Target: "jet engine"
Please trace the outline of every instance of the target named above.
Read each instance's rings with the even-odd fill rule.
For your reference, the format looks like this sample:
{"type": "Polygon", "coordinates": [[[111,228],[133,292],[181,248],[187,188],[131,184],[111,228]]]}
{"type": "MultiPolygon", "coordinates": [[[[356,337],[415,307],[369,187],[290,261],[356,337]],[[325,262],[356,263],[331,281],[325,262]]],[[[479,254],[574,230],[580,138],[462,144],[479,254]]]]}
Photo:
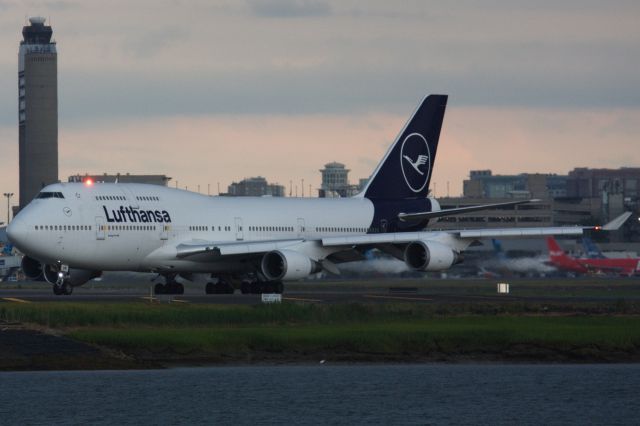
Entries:
{"type": "MultiPolygon", "coordinates": [[[[90,280],[98,277],[102,275],[102,271],[96,271],[81,269],[70,268],[64,279],[73,287],[81,286],[90,280]]],[[[43,265],[42,269],[45,280],[51,284],[56,284],[60,273],[55,265],[43,265]]]]}
{"type": "Polygon", "coordinates": [[[440,243],[431,241],[416,241],[408,244],[405,249],[404,254],[404,258],[405,262],[411,269],[423,271],[439,271],[448,269],[453,265],[462,261],[460,254],[455,252],[449,247],[440,243]]]}
{"type": "Polygon", "coordinates": [[[31,280],[37,280],[42,278],[43,272],[43,268],[41,263],[37,260],[27,256],[22,257],[21,266],[23,273],[24,271],[25,276],[31,280]]]}
{"type": "Polygon", "coordinates": [[[261,263],[262,272],[268,280],[272,281],[289,280],[297,280],[305,278],[311,274],[321,271],[321,266],[316,262],[305,255],[295,251],[287,250],[276,250],[266,253],[263,257],[261,263]]]}

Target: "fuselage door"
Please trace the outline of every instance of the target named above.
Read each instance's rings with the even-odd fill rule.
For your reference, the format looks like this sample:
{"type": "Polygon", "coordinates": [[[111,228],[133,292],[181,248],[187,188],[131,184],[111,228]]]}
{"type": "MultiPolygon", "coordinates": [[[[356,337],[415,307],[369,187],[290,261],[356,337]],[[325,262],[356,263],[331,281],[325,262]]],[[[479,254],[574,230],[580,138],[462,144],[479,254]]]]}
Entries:
{"type": "Polygon", "coordinates": [[[170,226],[169,224],[165,224],[163,223],[159,225],[161,230],[160,237],[161,240],[167,240],[168,238],[168,234],[170,226]]]}
{"type": "Polygon", "coordinates": [[[304,218],[298,218],[297,221],[297,235],[299,238],[303,238],[306,231],[305,226],[305,222],[304,218]]]}
{"type": "Polygon", "coordinates": [[[240,241],[244,239],[243,234],[243,229],[242,218],[238,217],[235,218],[236,236],[236,240],[240,241]]]}
{"type": "Polygon", "coordinates": [[[99,240],[104,240],[105,236],[106,222],[104,217],[96,217],[96,239],[99,240]]]}

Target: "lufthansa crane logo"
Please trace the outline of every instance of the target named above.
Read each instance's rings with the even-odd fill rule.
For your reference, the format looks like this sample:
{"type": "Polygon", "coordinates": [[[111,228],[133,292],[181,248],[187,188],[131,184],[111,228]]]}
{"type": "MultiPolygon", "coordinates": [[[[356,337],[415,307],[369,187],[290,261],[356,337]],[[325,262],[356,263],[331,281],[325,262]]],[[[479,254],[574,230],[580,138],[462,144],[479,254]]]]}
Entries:
{"type": "Polygon", "coordinates": [[[425,188],[430,176],[431,168],[431,155],[427,141],[420,133],[410,133],[403,141],[400,152],[400,159],[402,172],[408,187],[415,193],[421,192],[425,188]]]}

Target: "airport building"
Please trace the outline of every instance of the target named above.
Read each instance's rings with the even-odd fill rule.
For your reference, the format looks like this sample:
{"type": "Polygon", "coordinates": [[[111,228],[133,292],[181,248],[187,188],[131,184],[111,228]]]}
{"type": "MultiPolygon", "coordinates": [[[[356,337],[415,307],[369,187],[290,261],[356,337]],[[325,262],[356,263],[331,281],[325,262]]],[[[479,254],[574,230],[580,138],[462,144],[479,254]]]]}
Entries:
{"type": "Polygon", "coordinates": [[[112,183],[116,182],[121,183],[138,183],[159,185],[163,186],[167,186],[171,178],[165,175],[137,175],[128,173],[124,174],[112,174],[110,175],[105,173],[103,174],[87,174],[81,175],[79,174],[68,177],[68,182],[83,182],[90,180],[93,182],[112,183]]]}
{"type": "Polygon", "coordinates": [[[465,197],[478,198],[499,198],[503,199],[508,198],[550,198],[567,197],[568,176],[564,175],[534,173],[534,174],[525,173],[514,175],[494,175],[491,170],[474,170],[470,171],[470,178],[463,181],[463,194],[465,197]]]}
{"type": "Polygon", "coordinates": [[[363,183],[366,184],[367,179],[360,179],[360,185],[352,185],[349,183],[348,174],[350,170],[346,168],[344,164],[336,162],[326,163],[324,169],[320,170],[322,178],[321,188],[319,190],[319,197],[323,198],[342,197],[349,197],[358,193],[363,183]]]}
{"type": "MultiPolygon", "coordinates": [[[[443,229],[476,228],[529,227],[574,225],[579,224],[590,225],[602,220],[602,204],[599,198],[572,199],[566,198],[562,199],[544,198],[539,202],[506,208],[498,208],[442,218],[433,227],[443,229]]],[[[438,199],[442,209],[456,208],[488,203],[496,203],[512,201],[512,198],[491,199],[492,200],[464,197],[447,197],[438,199]]],[[[622,206],[620,203],[614,211],[609,212],[608,216],[612,218],[623,212],[622,206]]]]}
{"type": "MultiPolygon", "coordinates": [[[[539,226],[590,225],[605,223],[627,210],[638,212],[639,202],[638,184],[640,180],[640,168],[602,169],[576,168],[566,175],[527,173],[512,175],[494,175],[491,170],[474,170],[470,172],[470,178],[463,182],[463,197],[450,197],[439,199],[443,209],[512,200],[538,198],[541,202],[504,209],[500,209],[471,213],[454,217],[444,218],[434,226],[445,229],[478,227],[539,226]]],[[[640,236],[635,222],[629,221],[623,231],[611,233],[611,240],[638,240],[640,236]]]]}
{"type": "Polygon", "coordinates": [[[228,195],[233,196],[264,196],[285,197],[285,187],[282,185],[268,183],[264,177],[259,176],[255,177],[246,178],[239,182],[234,182],[228,186],[228,195]]]}
{"type": "Polygon", "coordinates": [[[567,186],[568,195],[576,197],[599,197],[604,192],[611,194],[621,194],[625,199],[632,200],[640,198],[640,168],[634,167],[624,167],[617,169],[605,169],[575,168],[569,172],[567,186]]]}
{"type": "Polygon", "coordinates": [[[23,27],[22,34],[24,39],[20,42],[19,51],[18,84],[19,92],[19,210],[27,205],[38,193],[42,187],[58,181],[58,108],[57,85],[57,56],[56,43],[52,39],[52,27],[45,25],[45,18],[35,17],[29,19],[30,25],[23,27]]]}

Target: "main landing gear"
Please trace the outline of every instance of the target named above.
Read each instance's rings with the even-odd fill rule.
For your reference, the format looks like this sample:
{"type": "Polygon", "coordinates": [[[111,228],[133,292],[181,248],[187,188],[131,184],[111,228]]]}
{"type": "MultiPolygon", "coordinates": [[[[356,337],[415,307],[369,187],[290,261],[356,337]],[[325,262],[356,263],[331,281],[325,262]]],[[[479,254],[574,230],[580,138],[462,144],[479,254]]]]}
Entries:
{"type": "Polygon", "coordinates": [[[208,282],[205,287],[205,294],[233,294],[235,290],[232,284],[222,279],[218,279],[217,282],[208,282]]]}
{"type": "Polygon", "coordinates": [[[283,283],[280,281],[269,281],[247,280],[243,280],[241,286],[241,290],[242,294],[255,294],[272,293],[276,293],[281,294],[283,291],[283,283]]]}
{"type": "MultiPolygon", "coordinates": [[[[240,284],[240,289],[242,294],[283,293],[283,283],[280,281],[263,281],[253,278],[245,278],[240,284]]],[[[226,280],[218,278],[216,282],[208,282],[205,287],[205,294],[233,294],[235,291],[235,286],[226,280]]]]}
{"type": "Polygon", "coordinates": [[[184,288],[183,284],[179,283],[175,280],[175,275],[164,275],[165,280],[165,284],[159,283],[154,285],[154,292],[157,296],[159,294],[174,295],[179,295],[184,294],[184,288]]]}

